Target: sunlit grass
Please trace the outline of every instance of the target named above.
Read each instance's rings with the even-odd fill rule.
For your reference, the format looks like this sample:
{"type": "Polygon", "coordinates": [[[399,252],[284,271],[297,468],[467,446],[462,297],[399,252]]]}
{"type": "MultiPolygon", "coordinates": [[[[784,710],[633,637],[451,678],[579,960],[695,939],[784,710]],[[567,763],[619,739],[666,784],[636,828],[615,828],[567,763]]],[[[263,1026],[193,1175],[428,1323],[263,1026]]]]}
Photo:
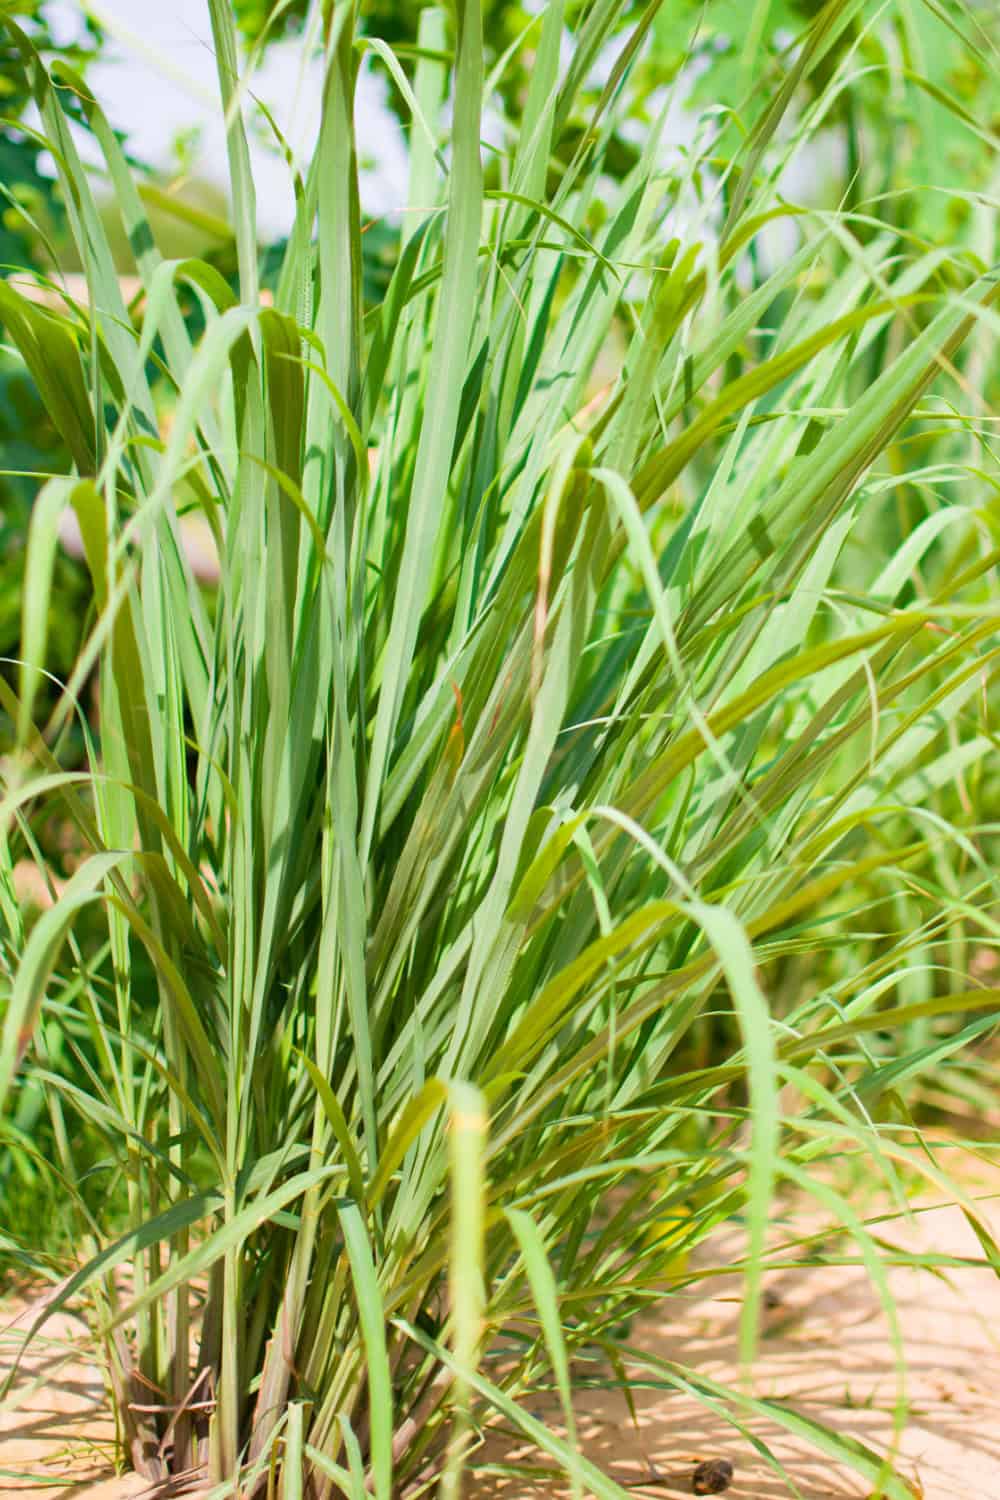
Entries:
{"type": "MultiPolygon", "coordinates": [[[[0,1090],[15,1101],[28,1077],[45,1086],[68,1190],[85,1202],[67,1121],[78,1115],[104,1139],[110,1182],[127,1185],[129,1229],[115,1240],[90,1211],[85,1263],[62,1293],[93,1292],[130,1462],[150,1479],[201,1468],[224,1489],[281,1470],[284,1495],[389,1496],[435,1476],[454,1495],[480,1426],[502,1412],[590,1493],[624,1492],[531,1415],[523,1397],[552,1375],[569,1412],[568,1363],[679,1282],[691,1247],[736,1213],[748,1235],[741,1353],[753,1357],[767,1217],[782,1184],[811,1194],[846,1227],[892,1311],[876,1241],[814,1163],[834,1152],[866,1153],[892,1189],[901,1160],[937,1180],[898,1116],[908,1083],[993,1027],[998,990],[965,977],[967,944],[995,934],[996,889],[983,813],[995,788],[996,461],[988,434],[998,281],[971,252],[912,244],[865,212],[808,213],[780,201],[781,167],[816,120],[785,113],[859,7],[830,0],[732,161],[693,156],[664,171],[658,119],[624,181],[608,181],[603,158],[655,5],[637,23],[567,167],[552,155],[623,7],[601,0],[575,18],[573,54],[561,60],[562,3],[547,5],[513,151],[480,152],[484,83],[478,6],[461,4],[453,38],[430,10],[409,90],[412,208],[386,297],[365,314],[352,100],[360,48],[349,4],[315,11],[326,60],[323,124],[270,308],[261,307],[253,190],[229,6],[210,0],[228,135],[239,289],[202,261],[162,261],[120,145],[83,85],[60,68],[57,89],[22,37],[24,60],[61,174],[89,293],[87,308],[49,311],[0,283],[0,315],[74,457],[74,473],[47,483],[34,506],[25,583],[19,696],[1,689],[19,736],[2,803],[10,865],[39,806],[59,803],[91,854],[32,928],[1,886],[11,984],[0,1050],[0,1090]],[[49,723],[34,724],[57,525],[73,506],[92,575],[98,620],[49,723]],[[101,146],[146,295],[130,315],[65,109],[82,109],[101,146]],[[221,580],[209,601],[191,574],[177,517],[199,509],[217,536],[221,580]],[[100,706],[83,771],[61,767],[60,737],[96,669],[100,706]],[[77,1073],[48,1065],[32,1039],[56,1005],[78,1017],[77,1073]],[[755,249],[776,217],[793,225],[794,251],[768,267],[755,249]],[[679,243],[671,218],[681,190],[700,197],[702,230],[679,243]],[[150,1384],[167,1395],[161,1418],[130,1405],[150,1384]],[[623,346],[610,387],[593,391],[595,365],[623,346]],[[181,297],[194,291],[206,326],[193,343],[181,297]],[[176,393],[168,434],[157,423],[162,390],[176,393]],[[596,195],[608,210],[595,239],[586,227],[596,195]]],[[[827,1448],[876,1481],[879,1458],[831,1436],[827,1448]]],[[[907,1500],[900,1480],[881,1472],[885,1495],[907,1500]]]]}

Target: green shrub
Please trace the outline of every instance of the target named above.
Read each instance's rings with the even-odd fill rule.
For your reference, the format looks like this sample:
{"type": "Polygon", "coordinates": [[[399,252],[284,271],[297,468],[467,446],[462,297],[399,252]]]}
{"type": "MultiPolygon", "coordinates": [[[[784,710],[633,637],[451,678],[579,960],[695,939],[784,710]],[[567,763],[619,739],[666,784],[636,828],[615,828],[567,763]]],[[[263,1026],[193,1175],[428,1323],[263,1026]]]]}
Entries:
{"type": "MultiPolygon", "coordinates": [[[[661,115],[620,184],[603,170],[657,6],[640,16],[567,163],[556,149],[623,6],[604,0],[582,8],[569,61],[560,61],[562,4],[546,6],[518,134],[495,187],[484,188],[479,135],[484,85],[478,6],[459,5],[455,58],[445,65],[441,16],[426,10],[412,79],[411,200],[389,289],[366,315],[351,103],[360,54],[352,5],[317,10],[326,58],[322,129],[269,309],[260,306],[253,199],[230,7],[210,0],[232,174],[240,296],[203,262],[161,260],[123,156],[96,103],[63,67],[54,81],[15,31],[60,171],[90,289],[89,313],[55,315],[0,287],[0,312],[73,458],[35,504],[26,573],[20,694],[3,693],[20,735],[2,802],[10,865],[34,807],[59,802],[91,853],[28,933],[8,887],[0,888],[11,982],[0,1049],[0,1092],[15,1099],[30,1080],[102,1134],[128,1198],[128,1229],[116,1239],[91,1215],[92,1254],[54,1301],[91,1289],[131,1463],[152,1478],[203,1467],[224,1494],[280,1471],[283,1495],[389,1495],[441,1475],[451,1496],[479,1429],[502,1413],[595,1495],[624,1493],[577,1453],[569,1404],[570,1359],[595,1347],[615,1362],[614,1330],[687,1277],[686,1252],[733,1214],[747,1226],[742,1352],[752,1357],[767,1218],[780,1183],[815,1193],[880,1277],[874,1242],[819,1164],[855,1152],[894,1184],[897,1161],[924,1162],[895,1113],[908,1079],[993,1026],[997,992],[968,982],[904,994],[911,953],[928,966],[952,927],[988,925],[996,884],[958,785],[987,762],[996,669],[994,462],[978,393],[994,394],[997,279],[970,250],[929,248],[865,210],[826,214],[782,202],[781,169],[814,136],[851,60],[838,46],[860,5],[832,0],[815,16],[776,93],[751,99],[748,134],[730,159],[705,145],[664,166],[661,115]],[[50,721],[34,726],[56,526],[72,505],[85,541],[99,618],[50,721]],[[147,294],[138,326],[123,305],[101,220],[62,110],[77,95],[101,145],[147,294]],[[68,1004],[85,1027],[86,1088],[34,1052],[40,1016],[68,1004]],[[210,612],[179,546],[178,513],[200,508],[217,537],[222,577],[210,612]],[[59,769],[60,739],[96,664],[101,708],[86,775],[59,769]],[[553,1379],[567,1409],[567,1440],[531,1417],[525,1397],[553,1379]],[[147,375],[153,354],[178,388],[169,434],[159,433],[147,375]],[[206,327],[194,346],[177,299],[194,290],[206,327]],[[802,987],[768,1008],[791,961],[805,962],[802,987]],[[96,905],[107,927],[100,944],[76,925],[96,905]],[[953,889],[915,879],[938,861],[955,874],[953,889]],[[593,242],[582,228],[603,194],[603,225],[593,242]],[[451,131],[436,138],[450,77],[451,131]],[[594,374],[619,345],[609,384],[594,374]]],[[[735,1416],[766,1404],[661,1362],[656,1378],[699,1390],[735,1416]]],[[[867,1448],[828,1436],[827,1447],[901,1500],[905,1487],[867,1448]]]]}

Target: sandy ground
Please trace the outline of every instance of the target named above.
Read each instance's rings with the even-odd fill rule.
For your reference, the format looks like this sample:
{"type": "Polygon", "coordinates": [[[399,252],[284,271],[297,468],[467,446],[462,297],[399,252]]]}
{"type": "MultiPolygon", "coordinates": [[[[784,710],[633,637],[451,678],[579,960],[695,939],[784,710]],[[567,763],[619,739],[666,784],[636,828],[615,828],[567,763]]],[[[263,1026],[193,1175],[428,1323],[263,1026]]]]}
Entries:
{"type": "MultiPolygon", "coordinates": [[[[896,1466],[922,1500],[1000,1500],[1000,1277],[989,1267],[954,1267],[934,1273],[903,1266],[889,1272],[906,1352],[905,1389],[909,1412],[896,1466]]],[[[731,1500],[862,1500],[873,1485],[760,1415],[747,1415],[742,1433],[686,1393],[639,1387],[634,1393],[639,1425],[634,1427],[620,1391],[581,1390],[576,1402],[581,1444],[586,1454],[641,1497],[689,1493],[696,1461],[726,1457],[734,1465],[731,1500]],[[776,1472],[752,1442],[765,1442],[786,1473],[776,1472]]],[[[774,1272],[767,1277],[769,1309],[753,1379],[753,1395],[776,1400],[882,1453],[891,1445],[898,1387],[893,1350],[880,1300],[863,1269],[849,1266],[774,1272]]],[[[22,1365],[13,1395],[0,1406],[0,1497],[30,1488],[49,1500],[118,1500],[142,1492],[142,1480],[112,1478],[113,1429],[101,1378],[88,1355],[83,1322],[59,1314],[22,1365]]],[[[689,1295],[674,1295],[633,1329],[630,1343],[725,1384],[738,1382],[739,1280],[718,1275],[689,1295]]],[[[882,1228],[882,1241],[901,1249],[983,1259],[981,1247],[959,1210],[946,1206],[882,1228]]],[[[541,1476],[533,1479],[498,1477],[475,1483],[475,1500],[539,1500],[565,1492],[563,1483],[541,1476]]],[[[488,1443],[487,1460],[538,1465],[540,1456],[518,1440],[497,1433],[488,1443]]],[[[9,1326],[20,1305],[8,1301],[4,1308],[0,1363],[8,1368],[19,1328],[9,1326]]],[[[984,1219],[1000,1238],[1000,1197],[980,1205],[984,1219]]],[[[531,1409],[556,1423],[556,1407],[539,1400],[531,1409]]],[[[715,1257],[725,1254],[725,1238],[714,1246],[715,1257]]]]}
{"type": "MultiPolygon", "coordinates": [[[[21,1360],[11,1392],[0,1401],[0,1497],[31,1491],[48,1500],[119,1500],[139,1492],[145,1485],[135,1477],[114,1479],[115,1427],[100,1372],[94,1360],[87,1328],[82,1319],[59,1312],[48,1321],[21,1360]]],[[[6,1298],[0,1311],[0,1374],[5,1380],[20,1350],[35,1304],[20,1297],[6,1298]]]]}
{"type": "MultiPolygon", "coordinates": [[[[897,1471],[920,1500],[1000,1500],[1000,1279],[991,1267],[958,1267],[933,1272],[901,1266],[888,1273],[906,1357],[904,1388],[909,1415],[897,1449],[897,1471]]],[[[845,1266],[772,1272],[764,1279],[769,1303],[751,1394],[778,1402],[884,1455],[892,1446],[899,1379],[889,1326],[877,1291],[863,1268],[845,1266]]],[[[756,1500],[857,1500],[872,1494],[873,1484],[760,1414],[745,1414],[742,1433],[691,1395],[673,1390],[634,1389],[637,1429],[621,1393],[595,1390],[580,1393],[575,1404],[582,1448],[589,1457],[640,1497],[691,1493],[695,1463],[718,1458],[729,1459],[736,1471],[728,1495],[756,1500]],[[753,1445],[754,1437],[766,1445],[785,1472],[778,1472],[753,1445]]],[[[649,1316],[632,1331],[631,1344],[728,1386],[738,1387],[739,1278],[721,1275],[689,1294],[665,1299],[662,1313],[649,1316]]],[[[898,1249],[983,1260],[983,1250],[959,1208],[941,1207],[881,1228],[880,1238],[898,1249]]],[[[549,1480],[526,1483],[518,1478],[489,1485],[490,1495],[506,1500],[564,1493],[549,1480]]],[[[490,1457],[500,1461],[540,1462],[529,1447],[491,1440],[490,1457]]],[[[978,1205],[994,1236],[1000,1235],[1000,1198],[978,1205]]],[[[534,1414],[555,1420],[557,1406],[538,1402],[534,1414]]],[[[725,1239],[713,1247],[716,1256],[725,1250],[725,1239]]]]}

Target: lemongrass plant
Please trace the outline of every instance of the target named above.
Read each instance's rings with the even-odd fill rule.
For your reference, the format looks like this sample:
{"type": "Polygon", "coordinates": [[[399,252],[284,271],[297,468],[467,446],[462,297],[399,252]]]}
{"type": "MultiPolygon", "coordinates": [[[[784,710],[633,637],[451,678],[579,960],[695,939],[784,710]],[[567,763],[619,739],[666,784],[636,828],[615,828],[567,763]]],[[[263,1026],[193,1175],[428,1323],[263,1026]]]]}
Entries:
{"type": "MultiPolygon", "coordinates": [[[[246,1494],[392,1496],[440,1482],[454,1496],[484,1428],[501,1416],[594,1495],[626,1494],[577,1451],[570,1362],[597,1349],[621,1367],[611,1331],[684,1279],[686,1252],[734,1213],[747,1225],[742,1354],[752,1357],[768,1210],[780,1183],[813,1191],[849,1225],[860,1256],[881,1277],[873,1240],[814,1162],[853,1150],[891,1181],[907,1140],[879,1122],[879,1099],[927,1060],[925,1048],[884,1066],[864,1037],[959,1012],[992,1025],[996,990],[899,997],[912,934],[888,929],[883,947],[833,973],[825,959],[877,899],[921,898],[908,872],[936,850],[963,848],[971,876],[942,917],[931,891],[919,906],[930,932],[996,898],[994,878],[975,841],[934,799],[988,754],[998,635],[986,580],[998,556],[983,509],[996,469],[967,369],[990,370],[998,280],[978,260],[880,232],[876,203],[851,215],[796,209],[780,197],[782,167],[814,136],[855,61],[837,45],[860,4],[827,0],[771,92],[758,90],[736,159],[665,153],[663,109],[627,179],[609,183],[601,164],[657,5],[622,32],[623,0],[584,4],[565,57],[563,0],[553,0],[520,44],[534,53],[522,120],[485,164],[479,138],[485,99],[478,5],[424,12],[417,58],[397,59],[342,0],[315,7],[302,42],[324,57],[322,122],[272,303],[263,307],[245,117],[252,103],[226,0],[208,0],[229,149],[238,289],[203,262],[162,260],[118,139],[80,79],[45,64],[12,25],[59,174],[90,297],[56,314],[0,284],[0,314],[74,459],[36,500],[27,561],[19,689],[1,688],[18,733],[2,801],[8,868],[43,805],[69,814],[89,855],[31,929],[3,890],[10,982],[0,1050],[0,1093],[41,1082],[60,1125],[57,1172],[80,1204],[85,1256],[48,1305],[89,1292],[130,1464],[152,1480],[246,1494]],[[412,113],[409,202],[389,291],[364,313],[353,95],[363,60],[388,68],[412,113]],[[57,525],[73,507],[93,580],[96,623],[50,722],[34,724],[57,525]],[[850,549],[915,465],[928,422],[944,431],[934,461],[962,481],[891,555],[850,549]],[[98,143],[145,294],[126,307],[69,116],[81,112],[98,143]],[[110,1180],[127,1188],[128,1227],[112,1236],[75,1175],[69,1114],[104,1136],[110,1180]],[[210,599],[191,576],[178,522],[194,509],[214,530],[221,578],[210,599]],[[83,1018],[76,1076],[47,1065],[39,1028],[46,1011],[83,1018]],[[568,167],[554,151],[610,41],[615,61],[568,167]],[[817,978],[774,1018],[767,979],[782,956],[806,954],[817,978]],[[945,528],[962,537],[960,563],[912,593],[945,528]],[[553,1382],[566,1414],[562,1437],[529,1414],[529,1392],[553,1382]],[[688,1045],[708,1010],[734,1020],[721,1055],[688,1045]],[[87,733],[88,765],[61,765],[62,733],[77,714],[87,733]],[[806,112],[789,115],[800,82],[834,59],[806,112]],[[88,726],[80,694],[96,672],[99,714],[88,726]],[[194,296],[205,324],[194,344],[183,311],[194,296]],[[624,349],[608,383],[594,385],[600,359],[624,349]],[[99,909],[105,940],[79,921],[99,909]]],[[[761,1409],[802,1431],[802,1416],[661,1362],[657,1378],[698,1390],[737,1421],[761,1409]]],[[[900,1500],[909,1493],[879,1454],[827,1434],[826,1446],[900,1500]]]]}

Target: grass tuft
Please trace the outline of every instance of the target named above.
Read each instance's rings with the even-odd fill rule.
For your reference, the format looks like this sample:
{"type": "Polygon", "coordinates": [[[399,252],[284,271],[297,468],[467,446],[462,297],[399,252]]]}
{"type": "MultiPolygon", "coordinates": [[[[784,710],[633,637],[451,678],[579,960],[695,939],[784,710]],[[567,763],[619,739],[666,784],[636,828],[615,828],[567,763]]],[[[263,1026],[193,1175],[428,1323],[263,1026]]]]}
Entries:
{"type": "MultiPolygon", "coordinates": [[[[88,1289],[107,1347],[128,1461],[150,1480],[200,1470],[220,1494],[389,1496],[440,1486],[455,1497],[485,1426],[502,1415],[566,1471],[575,1494],[626,1494],[578,1452],[571,1414],[571,1364],[691,1278],[690,1252],[728,1218],[746,1226],[741,1354],[754,1359],[768,1215],[784,1186],[810,1193],[846,1228],[892,1311],[877,1243],[823,1167],[833,1153],[864,1158],[893,1190],[904,1166],[938,1179],[911,1113],[925,1087],[973,1098],[1000,990],[967,977],[971,947],[996,944],[995,791],[997,464],[990,423],[1000,282],[977,241],[931,244],[892,222],[888,198],[824,208],[788,201],[786,177],[888,22],[858,0],[831,0],[814,11],[780,81],[747,95],[742,126],[670,157],[657,117],[622,175],[610,163],[656,23],[656,3],[630,21],[620,0],[574,6],[571,33],[557,2],[517,45],[533,54],[520,127],[483,152],[484,48],[479,4],[423,13],[417,58],[362,35],[349,0],[315,8],[325,78],[318,150],[297,186],[297,218],[264,307],[247,136],[252,97],[225,0],[209,0],[228,145],[238,275],[161,255],[120,143],[82,81],[5,20],[53,151],[89,298],[57,311],[0,282],[0,316],[73,460],[35,501],[25,571],[19,680],[0,687],[17,743],[3,770],[0,889],[5,979],[0,1085],[12,1152],[43,1104],[84,1253],[49,1309],[88,1289]],[[410,200],[389,285],[366,303],[353,98],[367,54],[390,66],[413,117],[410,200]],[[74,512],[94,589],[94,623],[52,714],[41,714],[58,525],[74,512]],[[54,808],[85,855],[38,919],[25,922],[12,873],[54,808]],[[105,224],[69,122],[82,112],[100,146],[144,294],[125,306],[105,224]],[[196,579],[180,531],[188,514],[202,515],[218,550],[218,586],[196,579]],[[566,1439],[530,1415],[530,1392],[553,1381],[565,1408],[566,1439]],[[163,1392],[161,1415],[135,1393],[163,1392]]],[[[777,1417],[901,1500],[908,1491],[877,1455],[782,1408],[777,1417]]],[[[656,1376],[741,1420],[769,1403],[662,1363],[656,1376]]]]}

